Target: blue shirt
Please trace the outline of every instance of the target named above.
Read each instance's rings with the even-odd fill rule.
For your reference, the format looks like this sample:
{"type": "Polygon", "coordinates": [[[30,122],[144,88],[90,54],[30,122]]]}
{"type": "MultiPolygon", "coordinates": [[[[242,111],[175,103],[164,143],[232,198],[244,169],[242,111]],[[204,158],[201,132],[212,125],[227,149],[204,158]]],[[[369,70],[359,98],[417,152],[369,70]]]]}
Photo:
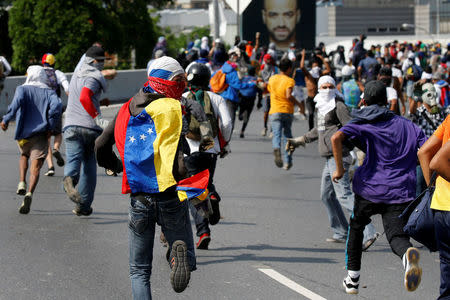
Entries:
{"type": "Polygon", "coordinates": [[[34,135],[44,133],[48,131],[56,131],[59,120],[61,118],[62,106],[61,102],[54,91],[48,88],[42,88],[28,85],[24,86],[23,85],[17,87],[12,101],[8,108],[7,114],[3,117],[3,120],[7,125],[15,116],[16,120],[16,125],[15,140],[19,140],[28,138],[34,135]]]}
{"type": "MultiPolygon", "coordinates": [[[[256,97],[257,93],[257,89],[256,85],[251,85],[250,87],[241,89],[240,92],[243,96],[251,98],[254,97],[256,97]]],[[[248,84],[256,82],[256,77],[252,76],[245,76],[242,80],[243,83],[248,84]]]]}

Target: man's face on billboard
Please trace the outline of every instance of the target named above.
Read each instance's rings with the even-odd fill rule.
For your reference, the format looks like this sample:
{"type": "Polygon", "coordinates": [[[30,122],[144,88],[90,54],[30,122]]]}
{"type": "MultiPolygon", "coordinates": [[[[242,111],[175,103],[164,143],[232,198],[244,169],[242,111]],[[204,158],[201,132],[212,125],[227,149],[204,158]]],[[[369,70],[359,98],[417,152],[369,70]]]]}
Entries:
{"type": "Polygon", "coordinates": [[[291,38],[294,33],[295,27],[300,19],[300,11],[297,7],[297,0],[264,0],[264,9],[262,12],[263,20],[266,25],[271,36],[275,41],[282,42],[287,41],[291,38]]]}

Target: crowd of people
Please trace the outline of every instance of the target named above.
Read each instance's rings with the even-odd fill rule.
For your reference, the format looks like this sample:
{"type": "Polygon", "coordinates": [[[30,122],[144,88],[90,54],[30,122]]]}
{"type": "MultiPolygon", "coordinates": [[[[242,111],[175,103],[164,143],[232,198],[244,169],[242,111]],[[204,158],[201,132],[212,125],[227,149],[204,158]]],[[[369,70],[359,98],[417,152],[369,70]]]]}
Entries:
{"type": "MultiPolygon", "coordinates": [[[[166,245],[172,288],[181,293],[188,285],[191,271],[196,269],[195,249],[208,249],[211,239],[211,226],[220,223],[220,195],[214,181],[217,159],[227,156],[237,117],[242,123],[238,136],[245,140],[245,131],[254,107],[262,110],[261,135],[271,137],[275,167],[290,170],[294,162],[293,152],[299,147],[318,140],[318,153],[325,161],[321,181],[320,197],[325,206],[333,234],[326,242],[346,243],[346,263],[348,272],[343,282],[346,293],[358,294],[362,251],[367,251],[381,235],[371,222],[370,216],[381,214],[385,234],[393,251],[403,261],[405,288],[413,292],[421,282],[420,254],[403,230],[406,220],[399,217],[408,204],[426,189],[433,171],[438,173],[432,205],[434,211],[441,263],[441,300],[450,296],[450,254],[448,246],[450,183],[450,116],[450,45],[445,49],[438,43],[392,43],[366,47],[364,34],[354,41],[350,50],[340,46],[328,53],[323,43],[311,51],[299,49],[293,43],[286,52],[276,48],[275,44],[260,45],[258,32],[254,41],[245,41],[237,37],[234,45],[228,49],[219,38],[210,43],[208,36],[191,42],[173,58],[168,56],[165,37],[159,38],[147,66],[147,81],[110,121],[102,118],[100,106],[110,102],[101,95],[107,88],[106,78],[115,78],[103,70],[106,57],[101,44],[96,43],[83,54],[69,83],[64,74],[53,68],[56,59],[50,52],[43,56],[41,66],[33,65],[28,68],[26,82],[17,88],[13,100],[1,122],[1,128],[7,131],[9,122],[15,118],[17,142],[20,150],[20,179],[16,194],[25,196],[18,212],[28,215],[43,162],[47,160],[47,176],[55,175],[53,156],[58,166],[64,166],[63,188],[75,206],[73,213],[78,216],[91,216],[95,192],[98,165],[113,174],[123,173],[122,193],[130,195],[129,223],[130,276],[134,299],[151,299],[150,279],[156,223],[162,228],[160,240],[166,245]],[[308,131],[294,138],[291,127],[296,115],[307,123],[308,131]],[[68,103],[62,118],[61,88],[68,96],[68,103]],[[189,211],[195,224],[198,241],[194,243],[189,211]],[[65,161],[59,150],[63,140],[65,145],[65,161]],[[30,176],[25,179],[30,164],[30,176]],[[119,155],[114,152],[115,144],[119,155]]],[[[0,84],[11,69],[1,56],[0,84]]]]}

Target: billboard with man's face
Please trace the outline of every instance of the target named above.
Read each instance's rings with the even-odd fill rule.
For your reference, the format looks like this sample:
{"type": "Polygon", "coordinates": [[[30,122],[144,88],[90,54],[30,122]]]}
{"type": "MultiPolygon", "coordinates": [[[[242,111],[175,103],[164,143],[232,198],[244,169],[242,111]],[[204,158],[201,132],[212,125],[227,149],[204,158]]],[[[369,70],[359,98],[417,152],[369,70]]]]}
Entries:
{"type": "Polygon", "coordinates": [[[260,40],[262,45],[267,45],[271,42],[275,43],[279,49],[288,49],[291,43],[295,43],[297,48],[303,48],[312,49],[315,44],[315,8],[316,0],[253,0],[243,13],[242,18],[242,25],[243,39],[254,41],[256,32],[260,32],[261,36],[260,40]]]}

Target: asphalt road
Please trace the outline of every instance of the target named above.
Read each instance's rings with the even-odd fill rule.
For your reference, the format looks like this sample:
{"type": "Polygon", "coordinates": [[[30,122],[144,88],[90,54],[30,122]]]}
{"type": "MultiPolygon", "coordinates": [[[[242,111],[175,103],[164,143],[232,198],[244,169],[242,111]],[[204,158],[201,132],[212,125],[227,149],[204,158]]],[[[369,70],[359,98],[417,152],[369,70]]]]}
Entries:
{"type": "MultiPolygon", "coordinates": [[[[363,256],[359,296],[349,296],[344,293],[341,282],[346,273],[344,269],[344,245],[324,242],[331,234],[325,209],[319,198],[320,177],[323,160],[318,155],[316,143],[294,153],[294,166],[289,172],[274,166],[270,140],[259,135],[262,128],[262,113],[255,112],[249,125],[245,139],[241,139],[235,134],[231,145],[232,153],[224,159],[219,160],[215,178],[216,185],[223,199],[221,203],[223,219],[213,228],[210,250],[197,250],[198,270],[193,273],[188,288],[180,295],[172,290],[169,280],[169,268],[165,260],[165,249],[158,243],[159,229],[154,249],[153,272],[151,282],[154,299],[309,299],[413,299],[434,299],[438,296],[439,280],[439,256],[422,248],[420,261],[423,268],[422,283],[415,293],[407,293],[403,286],[403,269],[400,259],[393,254],[384,236],[363,256]]],[[[131,292],[128,271],[127,210],[128,197],[120,194],[121,178],[106,177],[102,168],[98,170],[98,182],[93,206],[94,212],[90,217],[76,217],[72,213],[73,206],[61,189],[63,170],[57,167],[55,177],[42,176],[34,196],[30,215],[21,215],[17,212],[22,198],[15,194],[18,178],[18,150],[13,138],[14,126],[5,133],[0,132],[0,299],[131,299],[131,292]]],[[[293,126],[294,136],[306,131],[306,121],[296,121],[293,126]]],[[[103,113],[109,119],[118,108],[108,108],[103,113]]],[[[383,232],[378,215],[374,220],[378,231],[383,232]]]]}

